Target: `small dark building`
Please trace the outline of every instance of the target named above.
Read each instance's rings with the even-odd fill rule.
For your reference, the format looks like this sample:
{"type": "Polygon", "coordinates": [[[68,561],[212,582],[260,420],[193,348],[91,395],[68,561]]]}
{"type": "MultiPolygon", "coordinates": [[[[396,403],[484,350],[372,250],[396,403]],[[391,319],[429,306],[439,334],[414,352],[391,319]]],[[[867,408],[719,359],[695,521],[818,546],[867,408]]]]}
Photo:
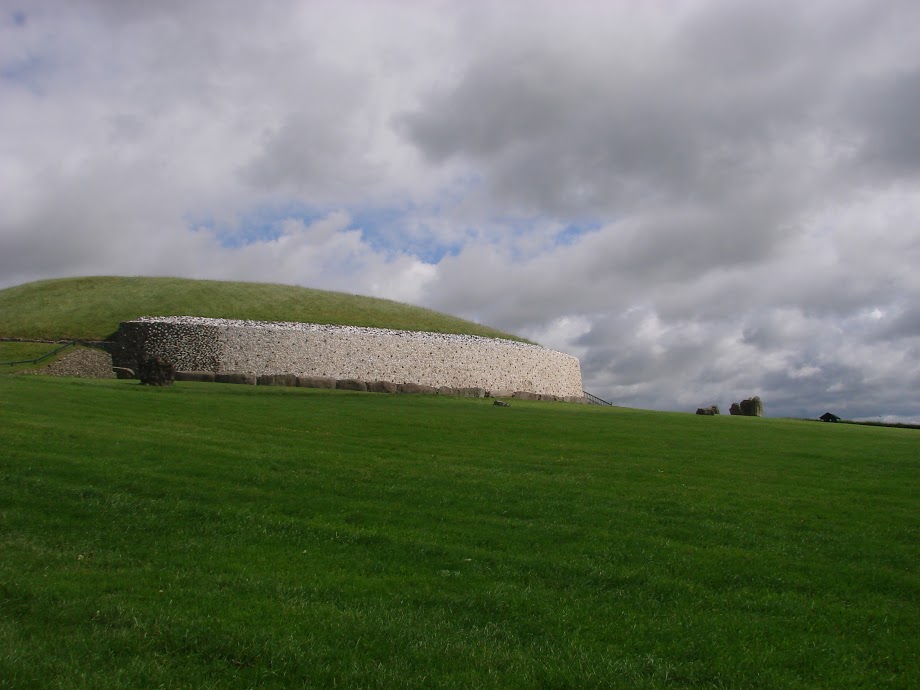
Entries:
{"type": "Polygon", "coordinates": [[[838,422],[840,419],[840,417],[836,415],[829,412],[827,412],[819,417],[820,420],[826,422],[838,422]]]}

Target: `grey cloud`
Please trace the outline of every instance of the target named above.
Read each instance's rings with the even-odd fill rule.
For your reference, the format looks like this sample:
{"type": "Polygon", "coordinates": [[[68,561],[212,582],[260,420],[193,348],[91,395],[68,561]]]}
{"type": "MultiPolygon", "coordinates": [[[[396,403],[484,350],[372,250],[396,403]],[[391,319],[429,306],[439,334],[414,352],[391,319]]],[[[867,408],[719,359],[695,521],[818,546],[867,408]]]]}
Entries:
{"type": "Polygon", "coordinates": [[[348,177],[359,178],[365,169],[356,145],[345,126],[331,128],[327,125],[338,108],[326,103],[313,105],[310,110],[290,115],[279,127],[264,136],[261,150],[240,169],[241,180],[264,190],[293,189],[311,198],[326,201],[336,188],[349,188],[348,184],[357,181],[348,177]]]}
{"type": "Polygon", "coordinates": [[[920,339],[920,302],[914,302],[904,308],[899,312],[889,318],[879,334],[882,339],[920,339]]]}
{"type": "MultiPolygon", "coordinates": [[[[915,179],[920,173],[920,133],[916,124],[920,109],[920,65],[909,65],[904,72],[867,84],[864,89],[852,95],[852,111],[854,115],[854,122],[863,138],[861,155],[867,165],[881,168],[893,175],[904,175],[915,179]]],[[[920,20],[916,27],[920,31],[920,20]]]]}
{"type": "Polygon", "coordinates": [[[24,4],[22,21],[0,22],[0,183],[7,195],[0,212],[0,284],[85,272],[133,272],[295,282],[410,299],[539,339],[543,335],[581,355],[588,389],[623,404],[682,410],[761,392],[770,414],[820,414],[819,403],[845,414],[918,416],[917,305],[920,300],[916,113],[920,108],[920,6],[912,0],[821,0],[797,4],[726,0],[674,3],[443,2],[418,4],[340,3],[105,2],[24,4]],[[273,230],[224,247],[215,232],[274,209],[305,208],[328,219],[367,218],[312,228],[313,218],[267,218],[273,230]],[[568,236],[571,225],[592,231],[568,236]]]}
{"type": "MultiPolygon", "coordinates": [[[[492,201],[517,204],[523,212],[541,211],[572,215],[629,210],[661,203],[686,203],[689,194],[724,195],[725,183],[734,188],[763,176],[761,171],[748,168],[753,156],[769,156],[771,143],[792,127],[811,127],[810,105],[820,93],[817,71],[785,70],[770,80],[763,75],[759,64],[739,64],[728,56],[718,63],[720,73],[711,69],[709,53],[699,51],[698,44],[712,50],[713,36],[693,34],[679,45],[676,54],[657,54],[649,47],[637,55],[624,55],[615,47],[622,28],[614,32],[604,53],[581,51],[578,42],[547,48],[536,43],[540,35],[528,36],[526,22],[520,32],[499,46],[487,47],[455,84],[446,85],[418,110],[403,117],[406,134],[434,161],[461,156],[485,165],[492,201]],[[727,85],[722,72],[730,72],[734,83],[727,85]],[[642,66],[623,64],[628,57],[642,66]]],[[[600,26],[581,29],[588,34],[608,28],[600,26]]],[[[723,31],[736,41],[728,23],[723,31]]],[[[761,44],[773,46],[772,36],[761,44]]]]}
{"type": "Polygon", "coordinates": [[[806,318],[799,310],[785,309],[776,309],[763,313],[758,312],[754,318],[749,317],[742,330],[742,342],[755,347],[763,352],[768,352],[785,346],[816,343],[839,334],[828,333],[824,324],[817,320],[806,318]]]}

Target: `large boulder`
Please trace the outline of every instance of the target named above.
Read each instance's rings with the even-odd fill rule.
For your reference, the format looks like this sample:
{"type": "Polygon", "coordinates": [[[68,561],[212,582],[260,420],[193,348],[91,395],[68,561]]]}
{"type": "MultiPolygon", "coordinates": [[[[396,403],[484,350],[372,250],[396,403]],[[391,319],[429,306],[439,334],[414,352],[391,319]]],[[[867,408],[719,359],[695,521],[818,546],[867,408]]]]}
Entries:
{"type": "Polygon", "coordinates": [[[340,390],[361,391],[367,391],[367,384],[363,381],[355,379],[338,379],[336,382],[336,389],[340,390]]]}
{"type": "Polygon", "coordinates": [[[721,414],[717,405],[712,405],[704,408],[698,408],[696,412],[697,415],[712,416],[721,414]]]}
{"type": "Polygon", "coordinates": [[[327,389],[335,389],[336,385],[336,379],[331,377],[309,376],[297,376],[297,386],[301,387],[327,389]]]}
{"type": "Polygon", "coordinates": [[[402,383],[397,385],[398,392],[408,394],[436,394],[438,389],[432,386],[414,383],[402,383]]]}
{"type": "Polygon", "coordinates": [[[743,400],[739,403],[732,403],[730,410],[730,415],[753,416],[759,417],[763,415],[763,404],[758,395],[751,398],[743,400]]]}
{"type": "Polygon", "coordinates": [[[478,387],[460,387],[457,394],[461,397],[483,398],[487,395],[485,389],[478,387]]]}
{"type": "Polygon", "coordinates": [[[402,383],[397,385],[397,389],[399,393],[414,394],[436,394],[439,390],[433,386],[414,383],[402,383]]]}
{"type": "Polygon", "coordinates": [[[741,401],[740,406],[742,415],[760,417],[763,415],[763,407],[761,399],[757,396],[741,401]]]}
{"type": "Polygon", "coordinates": [[[297,385],[297,377],[293,374],[264,374],[257,377],[257,384],[263,386],[281,386],[292,387],[297,385]]]}
{"type": "Polygon", "coordinates": [[[398,393],[398,387],[395,383],[387,381],[378,381],[367,382],[367,389],[369,392],[384,393],[398,393]]]}

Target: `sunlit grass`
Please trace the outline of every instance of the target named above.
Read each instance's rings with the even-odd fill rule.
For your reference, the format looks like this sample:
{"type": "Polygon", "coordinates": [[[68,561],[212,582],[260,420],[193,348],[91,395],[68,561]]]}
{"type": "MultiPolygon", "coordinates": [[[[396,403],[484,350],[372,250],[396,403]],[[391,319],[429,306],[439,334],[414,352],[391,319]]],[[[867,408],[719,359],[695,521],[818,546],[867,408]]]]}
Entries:
{"type": "Polygon", "coordinates": [[[116,331],[120,322],[143,316],[186,315],[207,317],[349,325],[500,337],[520,339],[491,328],[442,313],[393,301],[286,285],[168,278],[128,277],[88,277],[41,281],[0,290],[0,336],[41,339],[105,339],[116,331]]]}
{"type": "Polygon", "coordinates": [[[917,478],[920,473],[920,435],[915,431],[723,416],[715,418],[573,405],[517,402],[500,409],[482,400],[185,383],[161,390],[130,383],[5,377],[0,389],[0,686],[15,687],[847,687],[914,687],[920,680],[916,654],[920,597],[917,478]]]}

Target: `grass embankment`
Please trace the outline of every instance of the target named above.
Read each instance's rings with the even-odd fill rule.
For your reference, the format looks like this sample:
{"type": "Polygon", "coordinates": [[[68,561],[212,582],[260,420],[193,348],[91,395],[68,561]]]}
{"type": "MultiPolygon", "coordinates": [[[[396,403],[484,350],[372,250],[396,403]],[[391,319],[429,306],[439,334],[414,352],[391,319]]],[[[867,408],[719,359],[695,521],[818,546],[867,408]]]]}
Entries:
{"type": "Polygon", "coordinates": [[[521,339],[491,328],[442,313],[393,301],[314,289],[275,284],[139,277],[89,277],[40,281],[0,290],[0,337],[40,339],[106,339],[116,331],[120,322],[143,316],[191,315],[204,317],[348,325],[499,337],[517,340],[521,339]]]}
{"type": "Polygon", "coordinates": [[[809,687],[917,687],[920,626],[918,435],[912,431],[723,416],[716,418],[609,408],[516,402],[507,410],[479,400],[184,383],[169,389],[145,388],[132,382],[3,377],[0,388],[0,686],[11,687],[809,687]]]}
{"type": "Polygon", "coordinates": [[[47,343],[15,342],[0,342],[0,376],[26,370],[42,369],[58,359],[74,351],[75,347],[69,346],[61,349],[62,345],[47,343]],[[39,363],[34,363],[29,360],[44,358],[39,363]],[[9,364],[13,362],[22,362],[17,364],[9,364]]]}

